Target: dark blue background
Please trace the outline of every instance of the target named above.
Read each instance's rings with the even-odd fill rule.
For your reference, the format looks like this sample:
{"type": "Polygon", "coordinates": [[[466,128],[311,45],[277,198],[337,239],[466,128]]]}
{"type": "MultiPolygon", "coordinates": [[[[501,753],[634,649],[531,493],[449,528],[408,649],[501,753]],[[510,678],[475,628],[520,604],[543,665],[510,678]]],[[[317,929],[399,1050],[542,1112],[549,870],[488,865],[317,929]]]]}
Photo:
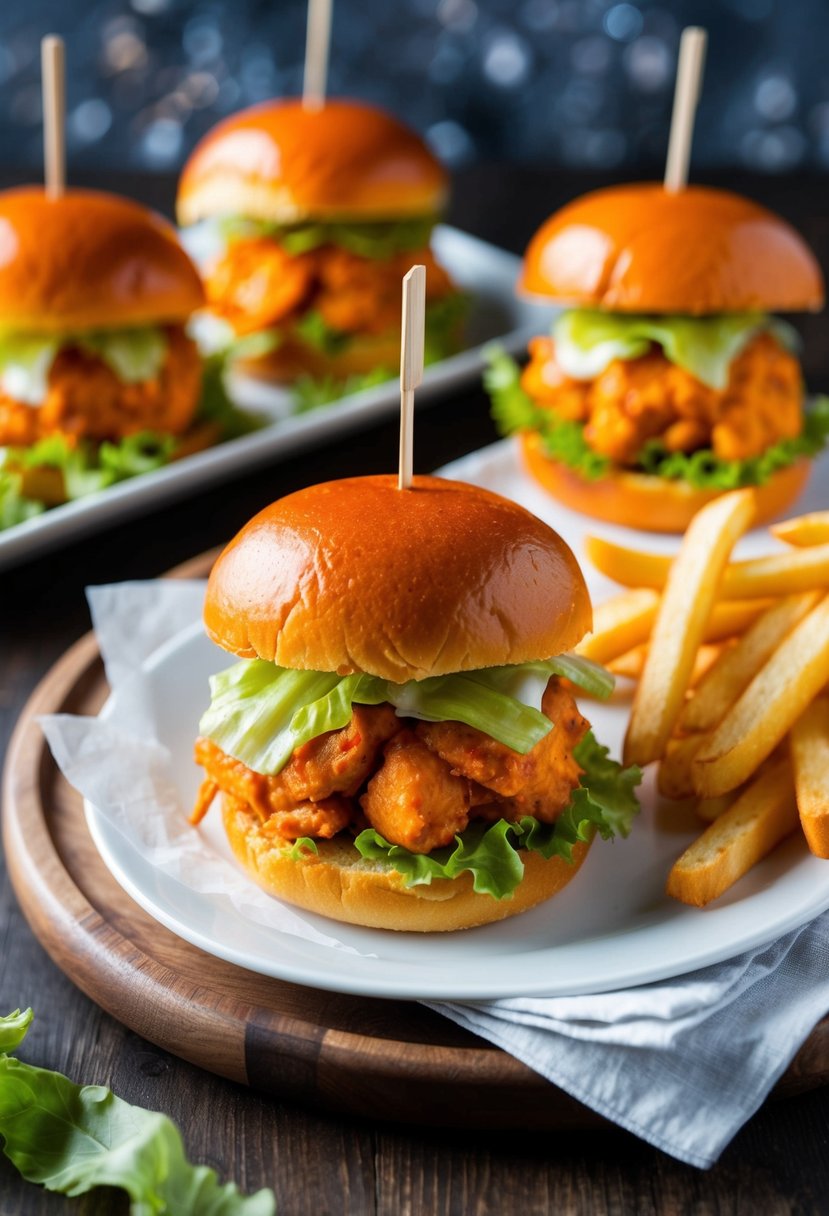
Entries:
{"type": "MultiPolygon", "coordinates": [[[[684,24],[703,23],[710,31],[707,71],[694,148],[694,163],[701,168],[739,166],[772,172],[829,167],[829,0],[512,0],[336,0],[330,80],[332,91],[383,103],[425,133],[435,150],[453,168],[485,159],[549,163],[588,169],[658,171],[664,158],[679,33],[684,24]]],[[[306,6],[295,0],[6,0],[0,6],[0,163],[40,166],[39,40],[45,32],[59,32],[67,39],[69,164],[82,168],[176,169],[198,137],[222,115],[268,97],[300,90],[306,6]]]]}

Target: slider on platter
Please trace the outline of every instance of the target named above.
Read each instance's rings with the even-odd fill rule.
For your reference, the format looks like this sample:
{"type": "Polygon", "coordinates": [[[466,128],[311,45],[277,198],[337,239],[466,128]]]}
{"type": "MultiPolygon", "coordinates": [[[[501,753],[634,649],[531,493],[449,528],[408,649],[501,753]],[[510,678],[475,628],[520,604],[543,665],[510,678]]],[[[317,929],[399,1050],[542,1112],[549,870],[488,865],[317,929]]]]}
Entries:
{"type": "Polygon", "coordinates": [[[25,187],[0,193],[0,527],[10,526],[51,506],[158,465],[217,436],[194,427],[202,396],[202,360],[184,328],[191,314],[203,304],[203,289],[196,269],[178,243],[173,227],[144,207],[116,195],[75,189],[51,198],[42,188],[25,187]]]}
{"type": "Polygon", "coordinates": [[[267,507],[247,524],[219,557],[209,578],[204,614],[207,635],[239,661],[211,679],[212,701],[201,722],[195,757],[206,773],[192,818],[197,824],[220,794],[225,827],[236,857],[258,883],[281,899],[341,921],[396,930],[435,931],[470,927],[514,915],[556,894],[577,873],[594,836],[627,835],[638,806],[633,790],[641,774],[609,759],[574,700],[575,685],[605,697],[613,687],[605,669],[569,653],[592,625],[591,601],[575,558],[558,534],[521,507],[483,489],[432,477],[418,477],[403,491],[391,475],[344,479],[300,490],[267,507]]]}
{"type": "Polygon", "coordinates": [[[449,355],[458,348],[465,301],[430,251],[430,234],[447,198],[447,175],[420,137],[382,110],[352,100],[330,99],[315,108],[290,99],[265,102],[224,120],[201,141],[183,169],[177,201],[178,221],[187,227],[207,220],[222,249],[205,267],[207,298],[215,327],[245,371],[268,380],[304,384],[306,392],[331,396],[394,376],[400,359],[400,278],[414,262],[428,267],[426,362],[449,355]]]}
{"type": "Polygon", "coordinates": [[[823,303],[823,280],[816,260],[798,233],[780,217],[736,193],[696,186],[672,192],[654,183],[614,187],[593,192],[555,212],[533,238],[526,253],[521,286],[526,293],[564,304],[548,335],[532,339],[523,373],[506,355],[495,355],[487,377],[495,416],[503,432],[519,431],[526,467],[553,495],[572,508],[605,520],[654,531],[682,532],[700,507],[722,491],[756,485],[759,519],[770,518],[794,500],[808,477],[811,457],[821,450],[829,430],[829,402],[807,407],[794,330],[772,313],[820,309],[823,303]]]}

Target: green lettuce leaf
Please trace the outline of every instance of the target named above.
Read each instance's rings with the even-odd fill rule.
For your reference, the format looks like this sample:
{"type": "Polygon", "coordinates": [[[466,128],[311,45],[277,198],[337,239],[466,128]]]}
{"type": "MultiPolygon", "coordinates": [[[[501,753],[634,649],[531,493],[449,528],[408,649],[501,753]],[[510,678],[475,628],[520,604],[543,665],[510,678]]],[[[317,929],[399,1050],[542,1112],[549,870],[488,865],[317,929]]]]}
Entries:
{"type": "Polygon", "coordinates": [[[604,839],[628,835],[639,806],[634,790],[643,777],[640,768],[625,768],[608,758],[608,749],[598,744],[590,731],[572,752],[584,772],[567,809],[553,824],[546,824],[528,816],[514,824],[502,819],[490,825],[476,822],[455,838],[455,844],[428,854],[417,854],[385,840],[373,827],[358,834],[354,843],[362,858],[385,865],[401,874],[407,886],[428,885],[435,879],[455,878],[467,871],[473,876],[473,889],[499,900],[510,898],[523,877],[522,849],[536,852],[548,859],[556,855],[571,863],[574,843],[590,841],[597,831],[604,839]]]}
{"type": "Polygon", "coordinates": [[[396,684],[364,673],[341,677],[335,674],[287,669],[260,659],[242,660],[210,678],[211,704],[200,721],[200,732],[227,753],[261,774],[274,775],[281,771],[296,748],[325,733],[345,727],[351,719],[353,704],[391,703],[400,715],[432,721],[460,721],[485,733],[524,755],[554,727],[538,707],[550,675],[561,675],[604,698],[613,690],[613,677],[596,664],[577,656],[563,655],[549,660],[473,671],[396,684]]]}
{"type": "Polygon", "coordinates": [[[42,513],[46,509],[44,503],[24,497],[22,491],[22,484],[20,474],[2,467],[2,456],[0,456],[0,531],[17,525],[42,513]]]}
{"type": "Polygon", "coordinates": [[[659,345],[667,358],[710,387],[721,391],[727,387],[731,362],[757,332],[769,326],[769,318],[761,313],[725,314],[701,317],[676,315],[652,316],[606,312],[587,309],[574,309],[560,313],[553,324],[552,332],[556,348],[556,361],[566,374],[575,379],[589,380],[599,375],[614,359],[633,360],[646,353],[651,343],[659,345]]]}
{"type": "MultiPolygon", "coordinates": [[[[685,480],[694,487],[725,490],[765,484],[774,472],[821,452],[829,439],[829,398],[819,397],[805,410],[803,430],[799,436],[781,440],[758,456],[741,460],[723,460],[708,448],[691,453],[670,453],[658,442],[652,441],[645,445],[632,468],[671,480],[685,480]]],[[[506,435],[522,431],[536,431],[546,455],[576,471],[587,481],[598,480],[613,468],[609,457],[595,452],[585,440],[583,423],[559,418],[554,410],[538,406],[520,385],[521,369],[509,355],[497,348],[490,348],[483,382],[492,400],[492,416],[501,434],[506,435]]]]}
{"type": "Polygon", "coordinates": [[[311,223],[288,226],[237,216],[224,217],[219,224],[221,234],[226,241],[267,237],[276,240],[290,255],[298,255],[330,243],[364,258],[388,259],[397,253],[422,248],[428,244],[437,218],[432,215],[385,222],[345,222],[311,223]]]}
{"type": "Polygon", "coordinates": [[[82,443],[77,446],[70,445],[63,436],[49,436],[26,448],[5,448],[0,459],[0,469],[49,467],[60,470],[63,474],[65,493],[70,501],[101,490],[119,481],[162,466],[167,463],[175,447],[175,440],[169,436],[161,436],[151,432],[143,432],[112,443],[106,441],[97,446],[90,443],[82,443]]]}
{"type": "Polygon", "coordinates": [[[131,1199],[130,1216],[275,1216],[275,1196],[268,1188],[246,1198],[233,1183],[220,1184],[213,1169],[193,1165],[187,1160],[178,1127],[163,1114],[130,1105],[102,1086],[78,1086],[62,1074],[23,1063],[5,1053],[15,1049],[24,1038],[33,1017],[30,1009],[0,1019],[0,1085],[0,1131],[6,1156],[27,1180],[41,1184],[48,1190],[75,1198],[101,1186],[123,1189],[131,1199]]]}
{"type": "Polygon", "coordinates": [[[167,356],[168,340],[163,329],[156,327],[132,327],[134,328],[51,335],[35,335],[4,331],[0,335],[0,387],[15,399],[34,405],[40,404],[46,396],[48,388],[48,375],[55,357],[61,348],[77,347],[100,357],[125,384],[157,378],[167,356]]]}
{"type": "MultiPolygon", "coordinates": [[[[303,413],[394,379],[398,374],[398,368],[377,366],[368,373],[352,375],[344,379],[328,376],[317,378],[310,375],[300,376],[292,386],[295,413],[303,413]]],[[[449,357],[459,349],[463,322],[469,307],[469,297],[461,292],[454,292],[427,305],[425,323],[424,361],[427,366],[449,357]]],[[[348,334],[328,329],[319,314],[311,311],[295,327],[304,339],[326,353],[336,353],[344,348],[351,339],[348,334]]]]}
{"type": "Polygon", "coordinates": [[[23,1011],[17,1009],[10,1014],[0,1017],[0,1053],[8,1053],[14,1050],[25,1038],[34,1016],[31,1007],[23,1011]]]}

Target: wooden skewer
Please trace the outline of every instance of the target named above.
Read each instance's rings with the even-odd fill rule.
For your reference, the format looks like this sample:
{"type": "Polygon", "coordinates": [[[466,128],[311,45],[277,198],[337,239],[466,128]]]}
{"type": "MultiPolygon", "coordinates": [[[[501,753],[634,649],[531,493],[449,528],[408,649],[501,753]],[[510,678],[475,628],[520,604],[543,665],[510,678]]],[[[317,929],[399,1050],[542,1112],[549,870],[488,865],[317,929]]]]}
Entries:
{"type": "Polygon", "coordinates": [[[45,184],[47,196],[54,198],[62,196],[65,190],[66,173],[65,138],[65,59],[63,38],[55,35],[43,37],[41,44],[45,184]]]}
{"type": "Polygon", "coordinates": [[[328,64],[333,0],[308,0],[306,44],[303,86],[303,105],[306,109],[319,110],[324,106],[326,97],[328,64]]]}
{"type": "Polygon", "coordinates": [[[400,371],[401,405],[399,466],[398,489],[404,490],[411,486],[413,474],[413,439],[414,391],[422,383],[424,367],[426,271],[424,265],[414,265],[403,278],[402,311],[401,359],[400,371]]]}
{"type": "Polygon", "coordinates": [[[665,191],[677,194],[687,186],[695,116],[701,89],[707,39],[706,30],[698,27],[688,27],[683,30],[680,43],[678,66],[664,182],[665,191]]]}

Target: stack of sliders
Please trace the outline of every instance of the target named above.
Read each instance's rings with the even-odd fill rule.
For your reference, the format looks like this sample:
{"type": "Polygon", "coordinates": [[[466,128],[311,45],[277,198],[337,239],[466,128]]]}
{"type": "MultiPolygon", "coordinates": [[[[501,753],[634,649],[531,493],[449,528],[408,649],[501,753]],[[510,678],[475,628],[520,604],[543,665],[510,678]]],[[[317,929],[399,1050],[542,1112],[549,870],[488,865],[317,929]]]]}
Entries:
{"type": "Polygon", "coordinates": [[[796,231],[780,217],[736,193],[696,186],[673,190],[650,183],[612,187],[589,194],[556,212],[540,229],[527,249],[521,285],[526,294],[563,304],[549,334],[532,339],[524,372],[504,353],[495,357],[487,378],[495,418],[503,433],[518,432],[527,471],[561,502],[588,515],[645,530],[682,533],[698,510],[724,490],[755,486],[757,520],[771,518],[793,502],[807,479],[811,460],[829,436],[829,402],[807,411],[795,332],[771,313],[819,309],[824,301],[822,277],[816,259],[796,231]]]}
{"type": "Polygon", "coordinates": [[[196,424],[202,392],[202,363],[194,342],[184,329],[190,315],[204,303],[199,274],[178,243],[173,227],[140,205],[111,194],[72,189],[51,197],[40,187],[25,187],[0,193],[0,224],[4,236],[0,264],[0,527],[12,526],[44,509],[154,467],[218,438],[215,427],[196,424]]]}
{"type": "Polygon", "coordinates": [[[202,720],[195,758],[206,772],[192,820],[197,823],[221,794],[225,829],[236,856],[261,886],[281,899],[340,921],[396,930],[433,931],[467,928],[513,915],[553,896],[575,875],[594,836],[627,835],[637,804],[633,790],[641,775],[610,760],[574,701],[574,684],[607,696],[613,681],[602,668],[569,652],[591,627],[591,603],[575,557],[557,534],[520,506],[479,488],[431,477],[416,477],[402,490],[391,475],[344,479],[303,489],[267,507],[246,525],[220,556],[209,577],[204,615],[208,636],[239,661],[211,679],[212,701],[202,720]]]}
{"type": "Polygon", "coordinates": [[[430,234],[447,198],[447,175],[420,137],[384,111],[357,101],[330,98],[312,107],[298,98],[266,102],[238,113],[217,126],[200,142],[182,170],[177,206],[179,222],[186,227],[206,220],[221,252],[204,267],[209,313],[226,335],[220,339],[245,372],[270,381],[294,384],[299,404],[309,406],[395,376],[400,350],[400,280],[413,261],[427,266],[426,359],[431,362],[454,352],[460,344],[464,300],[430,250],[430,234]]]}
{"type": "Polygon", "coordinates": [[[801,827],[812,853],[829,859],[829,537],[829,513],[807,515],[772,526],[772,535],[789,547],[764,557],[732,562],[732,546],[755,519],[757,492],[743,489],[724,496],[698,513],[674,558],[640,552],[597,538],[587,539],[587,556],[604,575],[631,588],[597,609],[594,632],[578,650],[638,679],[625,746],[626,763],[658,763],[658,790],[668,798],[694,798],[697,814],[710,825],[673,866],[666,885],[670,896],[699,907],[718,897],[782,840],[801,827]]]}

